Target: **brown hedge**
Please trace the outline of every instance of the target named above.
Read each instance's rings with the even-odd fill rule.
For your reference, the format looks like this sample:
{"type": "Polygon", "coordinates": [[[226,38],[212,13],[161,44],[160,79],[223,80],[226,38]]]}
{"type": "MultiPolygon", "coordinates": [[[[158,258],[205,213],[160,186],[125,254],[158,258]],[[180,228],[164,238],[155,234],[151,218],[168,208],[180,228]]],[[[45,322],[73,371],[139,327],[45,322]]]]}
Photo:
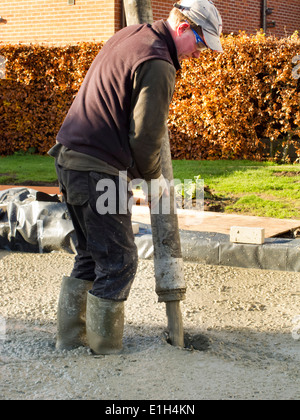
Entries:
{"type": "Polygon", "coordinates": [[[238,158],[261,159],[276,155],[275,144],[279,150],[292,144],[299,157],[300,111],[300,80],[295,77],[296,68],[292,58],[300,54],[300,38],[296,35],[287,39],[266,38],[262,32],[250,37],[242,33],[238,36],[229,36],[224,39],[224,54],[217,55],[208,51],[198,60],[192,60],[183,63],[182,73],[177,83],[177,88],[171,108],[169,125],[172,133],[172,154],[175,159],[234,159],[238,158]]]}
{"type": "Polygon", "coordinates": [[[21,150],[25,151],[33,147],[41,154],[46,153],[55,142],[55,138],[61,124],[82,82],[84,77],[94,58],[104,43],[83,43],[72,46],[58,47],[50,47],[38,45],[0,45],[0,54],[6,58],[6,79],[0,80],[0,155],[6,155],[21,150]]]}
{"type": "MultiPolygon", "coordinates": [[[[275,147],[266,146],[266,138],[273,144],[284,146],[292,144],[300,156],[299,136],[300,132],[300,91],[299,80],[295,76],[295,65],[292,61],[295,56],[300,55],[300,39],[296,36],[281,40],[266,37],[259,32],[255,37],[241,34],[237,37],[229,36],[223,39],[224,54],[219,55],[206,51],[200,59],[185,61],[178,76],[176,89],[170,110],[169,127],[171,135],[172,156],[176,159],[233,159],[237,158],[264,159],[275,153],[275,147]]],[[[83,43],[72,46],[52,47],[37,45],[0,45],[0,55],[6,56],[6,79],[0,81],[0,155],[6,155],[21,150],[35,148],[38,153],[44,154],[55,142],[56,134],[81,83],[96,54],[104,43],[83,43]]]]}

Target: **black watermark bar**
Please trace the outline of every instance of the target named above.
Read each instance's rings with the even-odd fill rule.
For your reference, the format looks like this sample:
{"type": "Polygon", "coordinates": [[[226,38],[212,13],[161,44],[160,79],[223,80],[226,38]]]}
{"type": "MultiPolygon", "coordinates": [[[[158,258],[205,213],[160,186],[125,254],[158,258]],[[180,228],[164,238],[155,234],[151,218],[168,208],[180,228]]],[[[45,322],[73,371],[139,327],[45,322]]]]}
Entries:
{"type": "Polygon", "coordinates": [[[117,415],[126,416],[132,418],[139,418],[145,416],[193,416],[200,415],[200,401],[161,401],[157,400],[149,401],[135,401],[132,400],[128,401],[101,401],[101,414],[108,416],[119,416],[117,415]]]}

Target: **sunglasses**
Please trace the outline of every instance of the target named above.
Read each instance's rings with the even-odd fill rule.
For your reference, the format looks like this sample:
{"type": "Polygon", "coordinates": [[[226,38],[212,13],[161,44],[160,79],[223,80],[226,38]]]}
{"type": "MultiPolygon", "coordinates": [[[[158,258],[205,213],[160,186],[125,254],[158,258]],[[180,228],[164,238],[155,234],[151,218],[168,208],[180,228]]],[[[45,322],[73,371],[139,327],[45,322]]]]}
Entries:
{"type": "Polygon", "coordinates": [[[197,49],[199,51],[206,50],[208,48],[204,41],[200,36],[194,29],[190,27],[190,28],[194,34],[196,39],[197,49]]]}

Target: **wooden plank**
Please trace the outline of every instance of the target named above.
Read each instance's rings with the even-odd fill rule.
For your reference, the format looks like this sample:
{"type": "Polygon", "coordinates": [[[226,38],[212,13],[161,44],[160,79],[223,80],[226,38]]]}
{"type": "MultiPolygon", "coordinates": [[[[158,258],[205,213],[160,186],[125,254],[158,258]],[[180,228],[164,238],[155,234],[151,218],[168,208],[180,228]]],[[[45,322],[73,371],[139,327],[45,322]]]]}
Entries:
{"type": "MultiPolygon", "coordinates": [[[[0,185],[0,191],[1,191],[13,188],[26,188],[36,190],[51,195],[61,195],[60,190],[59,192],[59,187],[55,186],[33,186],[13,185],[0,185]]],[[[138,190],[133,190],[134,196],[134,202],[140,204],[144,204],[145,200],[142,191],[138,190]]]]}
{"type": "MultiPolygon", "coordinates": [[[[230,235],[230,230],[232,226],[239,226],[261,228],[265,229],[265,238],[275,237],[288,231],[300,228],[300,220],[286,219],[277,219],[265,217],[245,216],[241,215],[210,212],[195,212],[188,210],[178,210],[179,228],[184,230],[221,233],[230,235]]],[[[134,206],[133,211],[133,220],[141,223],[150,224],[149,209],[145,206],[134,206]]]]}
{"type": "Polygon", "coordinates": [[[59,187],[53,186],[35,186],[9,185],[0,185],[0,191],[13,188],[26,188],[35,190],[49,194],[60,194],[59,191],[59,187]]]}

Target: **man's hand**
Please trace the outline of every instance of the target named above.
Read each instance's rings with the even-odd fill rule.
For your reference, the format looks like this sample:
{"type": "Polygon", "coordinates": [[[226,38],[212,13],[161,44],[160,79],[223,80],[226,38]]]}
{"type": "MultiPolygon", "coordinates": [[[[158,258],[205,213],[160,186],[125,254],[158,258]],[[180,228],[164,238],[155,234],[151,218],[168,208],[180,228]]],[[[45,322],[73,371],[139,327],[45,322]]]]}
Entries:
{"type": "Polygon", "coordinates": [[[145,184],[147,187],[147,191],[143,191],[148,199],[148,204],[151,209],[153,209],[157,207],[162,196],[169,197],[169,184],[162,174],[158,179],[152,179],[151,181],[147,181],[145,184]]]}

